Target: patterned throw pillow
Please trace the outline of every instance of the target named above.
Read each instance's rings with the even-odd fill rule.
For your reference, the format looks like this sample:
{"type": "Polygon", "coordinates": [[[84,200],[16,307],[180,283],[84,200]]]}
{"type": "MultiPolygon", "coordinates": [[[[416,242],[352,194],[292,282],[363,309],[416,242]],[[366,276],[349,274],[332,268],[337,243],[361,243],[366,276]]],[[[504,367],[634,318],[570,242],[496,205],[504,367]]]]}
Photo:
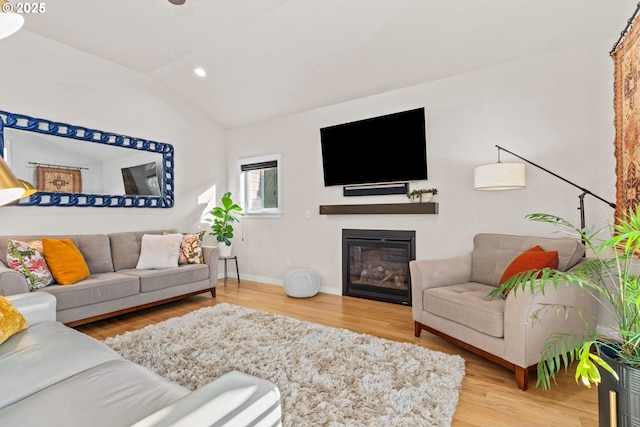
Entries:
{"type": "MultiPolygon", "coordinates": [[[[182,242],[180,247],[180,251],[178,263],[179,265],[188,264],[204,264],[204,259],[202,251],[202,242],[205,232],[204,230],[197,233],[182,233],[182,242]]],[[[171,234],[167,231],[163,231],[163,234],[171,234]]]]}
{"type": "Polygon", "coordinates": [[[38,249],[42,245],[37,241],[27,243],[15,240],[9,239],[7,251],[7,264],[11,269],[21,273],[27,278],[29,285],[31,291],[50,285],[54,280],[52,275],[46,262],[42,251],[38,249]]]}

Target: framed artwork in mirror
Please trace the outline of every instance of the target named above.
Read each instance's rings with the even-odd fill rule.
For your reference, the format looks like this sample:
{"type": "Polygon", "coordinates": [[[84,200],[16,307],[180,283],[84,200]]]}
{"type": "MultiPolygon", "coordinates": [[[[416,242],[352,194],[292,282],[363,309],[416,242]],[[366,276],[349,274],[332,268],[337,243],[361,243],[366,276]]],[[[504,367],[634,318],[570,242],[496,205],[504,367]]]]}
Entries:
{"type": "Polygon", "coordinates": [[[174,206],[174,149],[171,144],[123,135],[4,111],[0,111],[0,153],[18,178],[36,185],[38,192],[30,197],[20,200],[17,206],[69,206],[92,207],[159,208],[170,208],[174,206]]]}

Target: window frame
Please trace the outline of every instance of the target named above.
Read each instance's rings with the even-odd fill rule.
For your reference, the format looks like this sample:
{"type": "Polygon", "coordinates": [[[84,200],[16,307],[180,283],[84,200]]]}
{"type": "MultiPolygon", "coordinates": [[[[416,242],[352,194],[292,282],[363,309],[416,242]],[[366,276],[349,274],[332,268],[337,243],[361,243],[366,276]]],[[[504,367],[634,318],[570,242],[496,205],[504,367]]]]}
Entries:
{"type": "Polygon", "coordinates": [[[282,209],[281,200],[282,196],[281,192],[282,184],[282,169],[281,154],[276,154],[245,158],[238,160],[238,170],[240,201],[243,212],[243,217],[248,218],[280,218],[282,214],[282,209]],[[277,179],[277,208],[265,208],[258,210],[249,210],[247,196],[247,173],[241,169],[244,166],[276,161],[277,179]]]}

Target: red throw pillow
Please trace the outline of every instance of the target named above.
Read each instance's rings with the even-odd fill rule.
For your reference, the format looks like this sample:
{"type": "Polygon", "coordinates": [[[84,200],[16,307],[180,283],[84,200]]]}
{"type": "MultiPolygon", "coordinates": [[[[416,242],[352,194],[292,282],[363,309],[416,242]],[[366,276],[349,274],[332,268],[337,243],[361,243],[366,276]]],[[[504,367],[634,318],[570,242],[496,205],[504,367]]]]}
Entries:
{"type": "MultiPolygon", "coordinates": [[[[519,255],[512,261],[503,274],[500,282],[501,284],[505,282],[515,275],[519,273],[534,269],[541,269],[547,267],[553,269],[557,269],[559,264],[558,253],[557,251],[545,251],[539,246],[535,246],[519,255]]],[[[506,298],[511,289],[504,289],[503,293],[506,298]]]]}

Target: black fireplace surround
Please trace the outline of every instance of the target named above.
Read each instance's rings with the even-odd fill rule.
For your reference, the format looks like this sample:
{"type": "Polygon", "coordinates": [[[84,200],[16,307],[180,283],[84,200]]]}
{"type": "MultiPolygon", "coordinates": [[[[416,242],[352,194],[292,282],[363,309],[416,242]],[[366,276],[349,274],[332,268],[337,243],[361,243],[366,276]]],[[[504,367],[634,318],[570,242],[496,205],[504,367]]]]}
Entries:
{"type": "Polygon", "coordinates": [[[411,285],[408,262],[415,259],[415,231],[395,230],[342,229],[343,295],[406,305],[411,306],[411,285]]]}

